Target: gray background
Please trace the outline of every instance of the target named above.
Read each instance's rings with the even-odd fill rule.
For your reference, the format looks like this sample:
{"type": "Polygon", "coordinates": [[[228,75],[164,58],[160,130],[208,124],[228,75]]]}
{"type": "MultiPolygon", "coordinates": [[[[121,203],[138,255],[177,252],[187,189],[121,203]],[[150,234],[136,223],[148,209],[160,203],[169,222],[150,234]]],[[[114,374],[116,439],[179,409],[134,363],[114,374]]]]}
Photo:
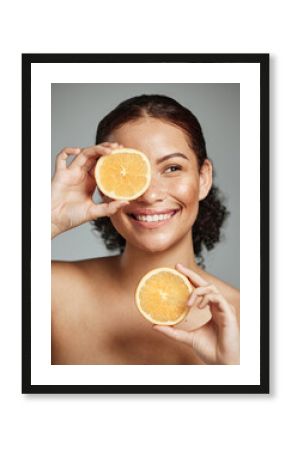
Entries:
{"type": "MultiPolygon", "coordinates": [[[[239,130],[240,118],[240,97],[239,84],[52,84],[51,138],[52,156],[52,176],[54,172],[55,156],[65,146],[78,146],[82,147],[94,144],[96,131],[98,122],[120,102],[135,95],[146,94],[162,94],[170,96],[192,111],[197,117],[201,124],[207,144],[208,157],[212,160],[214,167],[214,182],[221,190],[230,215],[222,231],[222,239],[213,250],[204,253],[205,258],[206,270],[238,288],[240,275],[240,222],[239,218],[240,210],[239,130]]],[[[87,223],[56,237],[52,242],[52,259],[59,260],[76,260],[115,254],[118,252],[108,251],[99,235],[93,230],[91,224],[87,223]]],[[[99,200],[97,192],[93,199],[99,200]]]]}

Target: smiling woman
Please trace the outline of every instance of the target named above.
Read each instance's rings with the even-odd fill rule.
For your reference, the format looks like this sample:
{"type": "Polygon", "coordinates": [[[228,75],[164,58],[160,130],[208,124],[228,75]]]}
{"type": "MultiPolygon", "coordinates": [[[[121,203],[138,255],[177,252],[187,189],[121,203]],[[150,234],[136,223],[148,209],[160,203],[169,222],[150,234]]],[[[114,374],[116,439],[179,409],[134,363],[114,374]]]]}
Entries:
{"type": "Polygon", "coordinates": [[[237,290],[205,271],[200,263],[203,245],[209,250],[219,241],[220,229],[227,215],[226,209],[219,200],[217,188],[212,185],[212,164],[207,156],[205,142],[199,122],[191,112],[171,98],[158,95],[144,95],[124,101],[100,122],[97,132],[96,145],[85,149],[65,148],[57,157],[55,174],[52,181],[52,237],[86,221],[93,221],[109,249],[118,248],[121,252],[117,256],[72,262],[52,262],[52,364],[239,364],[239,294],[237,290]],[[154,327],[141,317],[134,303],[134,293],[140,279],[148,272],[159,267],[176,268],[188,278],[195,290],[189,300],[191,310],[184,320],[176,327],[162,326],[154,327]],[[150,185],[140,196],[130,201],[113,200],[102,193],[102,204],[95,204],[92,199],[96,186],[94,172],[97,159],[102,155],[109,155],[114,150],[124,148],[136,149],[146,155],[151,165],[150,185]],[[75,155],[72,164],[66,165],[67,155],[75,155]]]}
{"type": "MultiPolygon", "coordinates": [[[[207,157],[206,146],[201,127],[196,117],[187,109],[171,98],[159,95],[142,95],[122,102],[100,122],[97,132],[96,144],[106,140],[110,135],[118,140],[117,129],[124,128],[125,123],[130,123],[130,139],[126,141],[132,143],[132,129],[136,130],[137,123],[143,118],[143,124],[145,133],[145,122],[147,125],[146,136],[151,134],[152,140],[157,138],[162,139],[161,134],[153,136],[151,132],[151,125],[158,132],[162,123],[167,129],[165,134],[167,141],[162,143],[155,140],[154,150],[159,145],[159,151],[163,148],[164,157],[157,158],[158,154],[155,150],[156,164],[168,163],[163,165],[164,175],[172,177],[178,177],[177,183],[184,179],[183,172],[191,167],[189,163],[192,159],[201,175],[206,171],[212,171],[211,164],[207,157]],[[184,140],[186,144],[187,154],[175,150],[184,148],[184,140]],[[173,136],[177,141],[180,137],[181,142],[174,142],[173,136]],[[188,161],[187,165],[180,157],[188,161]],[[111,132],[115,130],[115,135],[111,132]]],[[[226,209],[219,199],[219,193],[217,188],[211,185],[209,191],[199,204],[199,213],[196,220],[192,222],[192,234],[195,256],[203,267],[202,247],[211,250],[220,239],[220,230],[228,214],[226,209]]],[[[111,220],[103,216],[95,221],[95,227],[102,235],[108,249],[118,249],[123,252],[125,245],[125,239],[112,224],[111,220]]],[[[144,147],[144,140],[141,135],[142,147],[144,147]]],[[[135,141],[137,146],[140,143],[135,141]]],[[[195,190],[191,190],[192,195],[195,190]]]]}

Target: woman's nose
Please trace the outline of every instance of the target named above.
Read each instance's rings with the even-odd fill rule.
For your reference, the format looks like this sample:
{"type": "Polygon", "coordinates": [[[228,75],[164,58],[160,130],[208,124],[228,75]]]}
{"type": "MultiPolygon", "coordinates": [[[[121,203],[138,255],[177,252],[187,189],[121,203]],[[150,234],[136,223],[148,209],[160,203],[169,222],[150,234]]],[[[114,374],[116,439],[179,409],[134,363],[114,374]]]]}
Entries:
{"type": "Polygon", "coordinates": [[[161,180],[156,177],[152,177],[150,184],[148,188],[138,199],[138,201],[143,201],[147,203],[154,203],[158,201],[163,201],[166,196],[166,189],[161,180]]]}

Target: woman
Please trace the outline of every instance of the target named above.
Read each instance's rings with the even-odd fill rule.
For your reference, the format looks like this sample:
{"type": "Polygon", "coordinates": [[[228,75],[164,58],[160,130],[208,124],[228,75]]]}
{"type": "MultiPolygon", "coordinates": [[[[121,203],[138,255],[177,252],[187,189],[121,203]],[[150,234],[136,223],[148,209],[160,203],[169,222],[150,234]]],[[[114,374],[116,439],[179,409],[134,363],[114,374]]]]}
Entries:
{"type": "Polygon", "coordinates": [[[57,157],[55,174],[52,181],[52,237],[88,221],[94,221],[96,227],[101,233],[108,248],[119,248],[120,255],[73,262],[52,262],[52,364],[239,364],[239,291],[205,271],[200,263],[202,246],[212,248],[219,239],[219,231],[227,213],[218,198],[216,188],[212,186],[212,165],[207,157],[205,143],[199,122],[191,112],[169,97],[156,95],[142,95],[123,102],[103,119],[98,126],[96,145],[88,148],[64,148],[57,157]],[[192,309],[186,319],[176,327],[153,326],[141,316],[134,303],[134,292],[141,277],[150,270],[162,266],[175,268],[187,276],[196,289],[189,300],[192,309]],[[121,146],[139,149],[149,157],[152,169],[152,180],[148,189],[142,196],[131,202],[114,201],[104,196],[102,204],[95,204],[91,198],[95,190],[94,167],[98,158],[121,146]],[[166,214],[166,219],[155,222],[154,227],[148,225],[148,216],[166,214]],[[66,161],[69,155],[75,156],[69,166],[66,161]]]}

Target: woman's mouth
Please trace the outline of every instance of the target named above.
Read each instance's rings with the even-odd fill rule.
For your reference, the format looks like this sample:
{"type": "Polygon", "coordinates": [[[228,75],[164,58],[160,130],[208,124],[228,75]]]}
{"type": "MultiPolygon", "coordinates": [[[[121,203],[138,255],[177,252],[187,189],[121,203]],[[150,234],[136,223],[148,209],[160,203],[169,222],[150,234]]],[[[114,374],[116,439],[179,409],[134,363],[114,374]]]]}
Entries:
{"type": "Polygon", "coordinates": [[[173,209],[169,210],[156,211],[152,210],[136,211],[127,214],[133,223],[142,227],[149,228],[155,228],[163,225],[164,224],[169,222],[176,213],[181,209],[173,209]]]}

